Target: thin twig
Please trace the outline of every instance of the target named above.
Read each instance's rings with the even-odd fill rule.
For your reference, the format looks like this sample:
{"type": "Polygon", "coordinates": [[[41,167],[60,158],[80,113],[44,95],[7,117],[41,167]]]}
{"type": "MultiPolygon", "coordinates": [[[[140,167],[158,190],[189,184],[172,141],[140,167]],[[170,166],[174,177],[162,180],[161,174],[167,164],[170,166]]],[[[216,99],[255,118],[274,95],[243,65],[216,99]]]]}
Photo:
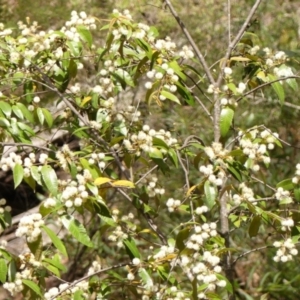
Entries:
{"type": "Polygon", "coordinates": [[[63,293],[71,288],[76,286],[77,284],[90,278],[96,275],[107,272],[108,271],[127,266],[131,266],[133,264],[130,262],[125,262],[127,263],[122,263],[109,267],[105,268],[91,274],[85,276],[71,283],[65,288],[60,290],[59,293],[50,298],[50,300],[58,299],[56,298],[63,293]]]}
{"type": "Polygon", "coordinates": [[[268,245],[266,246],[264,246],[253,249],[243,253],[236,258],[232,263],[232,265],[235,265],[238,260],[251,253],[262,250],[269,248],[274,248],[274,246],[268,245]]]}
{"type": "MultiPolygon", "coordinates": [[[[137,210],[143,215],[143,216],[146,220],[148,224],[151,228],[157,235],[163,244],[167,244],[167,240],[165,236],[164,235],[153,221],[149,215],[143,211],[143,208],[137,210]]],[[[117,187],[118,192],[124,196],[128,201],[132,203],[133,202],[132,200],[122,189],[118,188],[117,187]]],[[[139,202],[142,206],[143,204],[143,203],[140,199],[139,202]]]]}
{"type": "Polygon", "coordinates": [[[215,83],[215,81],[209,68],[204,57],[196,44],[194,40],[191,36],[189,32],[180,18],[173,6],[169,0],[164,0],[164,2],[169,9],[170,9],[171,13],[174,17],[181,28],[182,31],[188,40],[190,44],[195,52],[199,60],[202,65],[205,72],[208,78],[210,83],[214,85],[215,83]]]}

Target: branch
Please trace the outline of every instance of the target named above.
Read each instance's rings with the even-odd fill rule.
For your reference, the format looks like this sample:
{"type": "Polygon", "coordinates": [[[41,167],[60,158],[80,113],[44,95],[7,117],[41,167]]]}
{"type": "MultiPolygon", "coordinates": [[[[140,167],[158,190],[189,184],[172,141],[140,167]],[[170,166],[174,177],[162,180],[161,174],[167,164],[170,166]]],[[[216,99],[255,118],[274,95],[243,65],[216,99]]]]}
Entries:
{"type": "Polygon", "coordinates": [[[128,266],[126,265],[130,266],[132,265],[131,261],[130,263],[126,262],[127,263],[122,263],[109,267],[100,270],[96,272],[89,275],[87,275],[69,284],[69,286],[61,290],[60,291],[59,293],[49,299],[52,300],[57,299],[57,297],[63,293],[71,288],[76,286],[77,284],[94,276],[112,270],[123,267],[128,266]]]}
{"type": "Polygon", "coordinates": [[[199,60],[202,65],[205,72],[211,84],[215,85],[215,81],[209,68],[204,57],[199,49],[196,44],[194,40],[191,36],[189,32],[180,18],[173,6],[169,0],[164,0],[165,5],[170,9],[171,13],[174,17],[179,25],[182,31],[188,40],[190,44],[195,52],[199,60]]]}
{"type": "MultiPolygon", "coordinates": [[[[137,208],[137,209],[142,215],[146,220],[151,229],[155,232],[163,244],[167,244],[167,240],[165,236],[164,235],[153,221],[149,215],[149,214],[144,212],[142,208],[141,209],[137,208]]],[[[117,187],[118,192],[124,196],[128,201],[132,203],[133,202],[132,200],[122,189],[118,188],[117,187]]],[[[140,199],[139,202],[142,206],[144,204],[140,199]]]]}
{"type": "Polygon", "coordinates": [[[269,246],[264,246],[253,249],[243,253],[236,258],[232,263],[232,265],[235,265],[238,260],[247,255],[254,252],[269,248],[273,248],[274,246],[267,245],[269,246]]]}
{"type": "Polygon", "coordinates": [[[240,29],[234,40],[231,42],[227,50],[221,66],[221,71],[218,77],[217,83],[217,87],[219,87],[221,83],[223,75],[223,71],[226,65],[227,61],[231,55],[232,51],[240,40],[242,36],[246,30],[252,18],[260,4],[262,0],[256,0],[256,1],[248,15],[244,23],[240,29]]]}

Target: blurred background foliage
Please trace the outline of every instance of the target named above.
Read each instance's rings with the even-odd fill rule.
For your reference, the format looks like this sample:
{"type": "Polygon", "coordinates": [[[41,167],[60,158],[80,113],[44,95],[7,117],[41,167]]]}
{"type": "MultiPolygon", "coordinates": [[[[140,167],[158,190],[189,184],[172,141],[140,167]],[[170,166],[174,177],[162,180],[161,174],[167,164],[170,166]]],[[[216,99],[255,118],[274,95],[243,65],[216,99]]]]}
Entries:
{"type": "MultiPolygon", "coordinates": [[[[95,16],[100,22],[99,29],[113,9],[129,9],[135,20],[157,27],[161,37],[170,36],[180,46],[188,43],[173,17],[159,0],[51,0],[47,1],[25,0],[0,0],[0,12],[1,22],[14,29],[18,20],[25,22],[27,17],[38,22],[42,29],[60,28],[69,17],[72,10],[85,11],[89,14],[95,16]]],[[[298,93],[287,87],[285,103],[282,107],[271,89],[266,89],[240,102],[236,115],[235,124],[236,128],[247,128],[262,123],[273,131],[277,131],[282,139],[292,145],[273,151],[271,155],[274,163],[268,173],[262,169],[260,175],[269,174],[265,181],[273,185],[285,178],[291,177],[294,171],[294,166],[300,161],[299,152],[300,143],[299,126],[300,106],[298,93]]],[[[264,293],[268,293],[270,298],[265,299],[299,299],[300,290],[299,261],[282,265],[273,262],[271,253],[266,257],[266,252],[255,252],[236,263],[237,283],[240,299],[259,299],[264,293]],[[267,264],[261,264],[262,260],[267,264]]],[[[171,0],[183,21],[217,76],[219,66],[218,62],[222,57],[228,44],[227,0],[171,0]]],[[[268,47],[275,50],[283,50],[292,56],[290,64],[295,70],[299,69],[300,52],[300,8],[298,0],[264,0],[247,30],[255,34],[254,44],[258,44],[261,48],[268,47]]],[[[159,108],[155,105],[145,107],[153,113],[149,121],[155,124],[156,129],[163,128],[173,131],[182,142],[186,136],[195,134],[203,139],[206,144],[210,143],[212,139],[212,126],[199,105],[178,107],[170,103],[159,108]]],[[[233,38],[243,23],[255,0],[231,0],[231,33],[233,38]]],[[[234,242],[231,246],[244,251],[265,243],[268,233],[261,229],[261,234],[251,240],[246,246],[247,230],[240,228],[233,234],[234,242]]],[[[182,193],[183,179],[184,175],[177,171],[178,177],[161,184],[170,191],[176,190],[175,194],[166,193],[166,197],[179,197],[182,193]]],[[[85,253],[80,249],[76,249],[81,256],[81,260],[86,262],[80,266],[88,265],[90,253],[85,253]]],[[[191,181],[197,181],[197,170],[191,171],[191,181]]],[[[207,90],[207,83],[199,83],[200,89],[207,90]]],[[[102,251],[108,253],[115,250],[104,246],[102,251]]],[[[197,90],[198,97],[206,101],[201,92],[197,90]]],[[[165,218],[167,225],[170,217],[167,213],[161,220],[165,218]]],[[[99,30],[98,35],[100,45],[103,37],[99,30]]],[[[180,220],[181,216],[173,214],[172,218],[176,217],[180,220]]],[[[79,268],[77,259],[73,264],[79,268]]],[[[207,101],[208,109],[212,108],[207,101]]],[[[199,69],[200,65],[194,64],[199,69]]],[[[261,187],[261,193],[265,187],[261,187]]]]}

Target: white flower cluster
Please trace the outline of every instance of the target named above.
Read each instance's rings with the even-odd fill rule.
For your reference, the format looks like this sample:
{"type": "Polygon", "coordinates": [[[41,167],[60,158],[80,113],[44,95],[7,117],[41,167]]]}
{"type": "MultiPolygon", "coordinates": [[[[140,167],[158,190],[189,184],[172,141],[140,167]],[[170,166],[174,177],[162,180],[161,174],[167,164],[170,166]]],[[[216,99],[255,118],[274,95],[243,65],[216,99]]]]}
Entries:
{"type": "MultiPolygon", "coordinates": [[[[42,266],[41,262],[37,260],[36,259],[33,253],[27,253],[23,254],[18,255],[18,261],[20,265],[18,269],[23,271],[16,272],[14,281],[12,282],[8,282],[4,283],[3,287],[10,292],[13,297],[16,293],[17,293],[21,292],[24,288],[24,286],[22,282],[23,279],[35,281],[36,279],[35,275],[34,274],[36,270],[42,266]]],[[[42,256],[41,260],[42,258],[43,260],[43,254],[42,256]]]]}
{"type": "Polygon", "coordinates": [[[66,22],[64,27],[62,27],[61,31],[65,33],[65,35],[68,39],[77,42],[81,41],[80,40],[80,36],[77,30],[76,26],[81,25],[83,25],[89,29],[92,30],[96,29],[95,19],[92,17],[87,16],[87,14],[83,11],[78,14],[76,11],[72,11],[71,14],[71,20],[66,22]]]}
{"type": "Polygon", "coordinates": [[[183,46],[181,51],[179,52],[179,56],[183,58],[184,59],[190,59],[194,57],[194,54],[190,47],[189,47],[185,45],[186,46],[183,46]]]}
{"type": "Polygon", "coordinates": [[[170,254],[175,253],[176,250],[175,249],[173,246],[162,246],[159,250],[154,256],[153,254],[153,259],[158,260],[159,260],[169,255],[170,254]]]}
{"type": "Polygon", "coordinates": [[[249,52],[250,55],[256,55],[257,53],[260,49],[261,48],[257,45],[256,45],[250,49],[249,52]]]}
{"type": "Polygon", "coordinates": [[[28,242],[33,242],[37,240],[41,233],[41,231],[40,227],[45,224],[43,218],[42,220],[42,215],[38,213],[36,213],[26,216],[25,216],[20,220],[18,228],[15,233],[17,237],[20,237],[25,236],[28,242]]]}
{"type": "Polygon", "coordinates": [[[113,231],[108,237],[108,241],[109,240],[113,242],[117,242],[117,244],[116,244],[118,248],[122,248],[123,246],[123,240],[128,238],[128,234],[125,232],[121,226],[117,226],[113,231]]]}
{"type": "Polygon", "coordinates": [[[222,144],[217,142],[213,142],[211,147],[208,146],[204,148],[204,151],[209,158],[209,159],[214,161],[215,160],[219,158],[223,159],[224,158],[228,156],[228,150],[224,149],[223,148],[222,144]]]}
{"type": "Polygon", "coordinates": [[[265,52],[266,60],[266,64],[268,67],[272,67],[276,65],[282,64],[283,63],[287,60],[287,56],[286,56],[285,52],[281,51],[274,53],[268,48],[264,48],[263,51],[265,52]]]}
{"type": "Polygon", "coordinates": [[[198,206],[195,210],[195,213],[198,215],[203,215],[201,214],[205,213],[209,211],[209,208],[206,206],[204,205],[199,207],[198,206]]]}
{"type": "Polygon", "coordinates": [[[89,282],[85,280],[80,282],[79,282],[74,286],[69,286],[69,283],[66,283],[60,284],[58,288],[57,287],[53,287],[48,290],[44,295],[45,300],[54,299],[58,299],[54,297],[60,294],[59,299],[63,299],[69,298],[71,299],[75,292],[79,290],[83,291],[82,296],[85,300],[89,298],[88,290],[89,286],[89,282]]]}
{"type": "MultiPolygon", "coordinates": [[[[226,281],[218,279],[216,274],[219,274],[222,270],[221,266],[219,265],[220,261],[219,257],[214,255],[208,251],[204,251],[203,256],[198,252],[194,253],[193,257],[185,256],[186,255],[181,256],[179,264],[180,264],[182,268],[187,274],[190,280],[192,281],[196,278],[199,286],[203,284],[207,284],[206,291],[211,292],[215,290],[217,286],[222,287],[226,287],[226,281]]],[[[199,299],[206,299],[205,293],[200,293],[198,296],[199,299]]]]}
{"type": "Polygon", "coordinates": [[[56,157],[58,160],[60,165],[64,170],[68,170],[68,162],[69,162],[73,161],[73,157],[75,156],[74,152],[72,152],[67,144],[64,144],[61,150],[56,152],[56,157]]]}
{"type": "MultiPolygon", "coordinates": [[[[5,221],[5,216],[3,216],[4,213],[7,212],[11,212],[12,208],[10,207],[12,206],[6,205],[6,199],[2,198],[0,200],[0,215],[2,215],[1,217],[2,220],[5,221]]],[[[0,224],[0,234],[2,233],[7,226],[9,226],[9,224],[5,222],[3,225],[4,225],[4,229],[2,226],[2,224],[0,224]]]]}
{"type": "Polygon", "coordinates": [[[270,164],[270,158],[267,154],[268,150],[273,150],[275,146],[274,144],[278,137],[278,133],[273,133],[268,130],[264,130],[260,132],[258,129],[253,129],[246,133],[246,134],[240,131],[239,134],[240,138],[239,142],[244,154],[248,156],[253,162],[251,166],[253,171],[258,171],[261,167],[257,164],[262,161],[266,164],[270,164]]]}
{"type": "Polygon", "coordinates": [[[97,261],[93,261],[91,267],[89,267],[87,275],[91,275],[101,270],[102,266],[101,268],[101,264],[97,261]]]}
{"type": "Polygon", "coordinates": [[[278,261],[285,262],[290,261],[293,259],[292,256],[296,256],[298,254],[298,250],[295,248],[295,244],[293,242],[289,237],[287,240],[283,241],[277,241],[273,243],[273,246],[277,248],[278,248],[276,254],[273,259],[274,259],[275,262],[280,262],[278,261]]]}
{"type": "Polygon", "coordinates": [[[100,170],[104,170],[105,166],[106,166],[105,157],[105,153],[101,153],[103,152],[99,153],[92,153],[90,159],[88,161],[90,165],[95,165],[97,162],[97,164],[100,169],[100,170]]]}
{"type": "MultiPolygon", "coordinates": [[[[133,152],[138,156],[141,155],[141,151],[144,151],[149,153],[153,151],[153,139],[154,137],[162,140],[169,146],[171,146],[177,143],[177,139],[172,137],[170,132],[165,130],[161,129],[158,131],[151,129],[148,125],[144,125],[143,130],[138,132],[138,134],[132,134],[129,139],[124,139],[123,144],[128,151],[133,152]]],[[[162,149],[161,150],[162,153],[166,152],[166,150],[162,149]]]]}
{"type": "Polygon", "coordinates": [[[292,181],[294,184],[298,184],[300,180],[300,164],[297,164],[296,166],[296,170],[295,175],[292,179],[292,181]]]}
{"type": "Polygon", "coordinates": [[[139,186],[144,185],[142,186],[146,186],[148,195],[150,197],[154,197],[157,195],[162,195],[165,193],[165,189],[163,188],[158,187],[157,183],[158,179],[157,177],[153,176],[152,176],[148,178],[147,177],[145,178],[139,182],[139,186]]]}
{"type": "Polygon", "coordinates": [[[92,177],[89,176],[91,176],[89,172],[85,172],[86,175],[77,174],[76,177],[77,181],[73,180],[68,182],[67,186],[65,186],[63,191],[61,195],[61,198],[64,204],[67,208],[78,207],[83,206],[81,205],[85,202],[89,195],[86,189],[85,183],[92,177]]]}
{"type": "Polygon", "coordinates": [[[238,191],[239,189],[239,194],[234,194],[232,197],[235,206],[241,204],[242,201],[246,201],[253,202],[253,204],[256,204],[253,190],[251,188],[247,187],[245,183],[241,183],[239,186],[238,191]]]}
{"type": "Polygon", "coordinates": [[[237,107],[238,105],[238,104],[234,98],[226,99],[228,98],[222,98],[221,100],[220,98],[220,103],[223,107],[228,106],[228,105],[237,107]]]}
{"type": "Polygon", "coordinates": [[[12,31],[12,29],[5,29],[5,27],[3,23],[0,23],[0,37],[4,37],[8,35],[11,35],[12,31]]]}
{"type": "MultiPolygon", "coordinates": [[[[152,81],[147,81],[145,84],[146,89],[151,89],[154,83],[156,82],[160,82],[160,86],[164,88],[162,89],[172,93],[176,92],[177,89],[176,82],[178,82],[179,78],[175,73],[174,69],[170,67],[167,63],[163,63],[158,70],[153,69],[153,70],[147,72],[146,75],[148,79],[152,79],[152,81]]],[[[162,102],[163,101],[167,98],[166,97],[160,94],[159,98],[162,102]]]]}
{"type": "Polygon", "coordinates": [[[283,201],[284,200],[286,204],[288,203],[292,203],[293,201],[290,195],[290,192],[286,190],[285,191],[282,187],[278,187],[280,188],[277,188],[277,190],[275,194],[275,198],[280,201],[283,201]]]}
{"type": "Polygon", "coordinates": [[[279,68],[274,68],[274,70],[273,70],[275,75],[280,78],[281,77],[286,77],[293,76],[294,74],[291,68],[292,67],[288,67],[285,65],[283,65],[279,68]]]}
{"type": "Polygon", "coordinates": [[[284,231],[289,231],[292,229],[290,228],[294,226],[294,220],[291,218],[285,218],[287,219],[282,219],[281,222],[281,227],[282,225],[281,230],[284,231]]]}
{"type": "Polygon", "coordinates": [[[189,238],[186,243],[186,247],[189,249],[193,249],[195,251],[199,251],[204,244],[209,238],[217,236],[217,227],[216,223],[212,222],[213,223],[205,223],[201,225],[195,226],[194,231],[194,232],[189,238]]]}
{"type": "Polygon", "coordinates": [[[173,212],[177,210],[177,208],[181,205],[181,201],[179,200],[174,200],[173,198],[169,198],[166,203],[166,205],[168,209],[169,212],[173,212]]]}
{"type": "Polygon", "coordinates": [[[213,173],[215,173],[213,165],[210,164],[206,166],[200,166],[199,171],[208,177],[208,181],[215,185],[220,186],[223,184],[223,179],[224,179],[226,175],[224,171],[221,169],[218,170],[216,174],[213,173]]]}

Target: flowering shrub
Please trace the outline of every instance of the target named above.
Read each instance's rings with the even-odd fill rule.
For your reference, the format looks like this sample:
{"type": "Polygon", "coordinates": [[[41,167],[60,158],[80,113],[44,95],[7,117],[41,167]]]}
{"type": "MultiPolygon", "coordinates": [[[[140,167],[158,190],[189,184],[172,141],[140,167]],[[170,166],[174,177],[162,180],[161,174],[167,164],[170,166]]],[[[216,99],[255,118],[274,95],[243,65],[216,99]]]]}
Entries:
{"type": "MultiPolygon", "coordinates": [[[[21,291],[26,299],[110,299],[117,297],[136,299],[226,299],[237,295],[237,281],[233,274],[235,264],[252,252],[274,250],[274,263],[290,262],[298,253],[296,246],[299,238],[297,201],[300,201],[298,163],[293,178],[285,178],[274,187],[267,182],[268,167],[272,163],[272,151],[284,145],[278,134],[261,124],[249,127],[233,122],[241,120],[235,114],[247,99],[263,88],[273,89],[281,104],[285,102],[285,88],[297,89],[296,76],[288,65],[288,54],[244,42],[247,20],[219,63],[218,78],[210,71],[203,56],[188,34],[189,44],[179,47],[168,37],[161,40],[156,28],[134,22],[129,11],[114,10],[106,24],[100,24],[97,18],[73,11],[70,20],[59,30],[40,31],[37,22],[18,23],[18,30],[13,31],[1,24],[0,53],[1,57],[0,134],[2,149],[0,168],[5,172],[12,171],[15,188],[24,181],[34,190],[39,186],[43,188],[45,196],[37,213],[21,218],[15,235],[25,238],[28,249],[16,256],[10,253],[4,241],[0,248],[0,280],[13,297],[21,291]],[[195,106],[199,104],[211,122],[208,127],[213,128],[213,134],[206,145],[199,136],[186,136],[181,140],[172,132],[153,124],[148,117],[151,106],[168,107],[175,105],[195,106]],[[66,258],[77,260],[74,250],[77,246],[89,253],[88,264],[84,273],[70,282],[62,279],[67,269],[66,258]],[[234,247],[235,231],[244,229],[250,239],[260,235],[268,235],[266,228],[272,232],[272,237],[261,248],[239,249],[234,247]],[[60,147],[55,141],[57,134],[73,136],[77,140],[74,148],[67,144],[60,147]],[[184,184],[168,189],[167,181],[174,176],[178,176],[179,170],[184,176],[184,184]],[[103,45],[92,37],[95,29],[107,31],[107,37],[103,45]],[[56,286],[46,289],[46,280],[53,275],[60,281],[56,286]],[[140,87],[143,91],[137,102],[130,92],[134,92],[140,87]],[[191,86],[191,80],[200,90],[199,96],[191,86]],[[195,182],[190,181],[192,172],[198,174],[195,182]],[[58,231],[51,230],[51,222],[58,225],[58,231]],[[58,236],[63,227],[65,234],[63,240],[58,236]],[[142,109],[142,103],[146,103],[150,109],[142,109]]],[[[1,232],[11,224],[10,208],[6,206],[0,210],[1,232]]],[[[177,14],[170,2],[165,3],[178,20],[177,14]]],[[[250,14],[250,20],[259,2],[258,0],[250,14]]],[[[7,203],[1,200],[1,207],[7,203]]]]}

